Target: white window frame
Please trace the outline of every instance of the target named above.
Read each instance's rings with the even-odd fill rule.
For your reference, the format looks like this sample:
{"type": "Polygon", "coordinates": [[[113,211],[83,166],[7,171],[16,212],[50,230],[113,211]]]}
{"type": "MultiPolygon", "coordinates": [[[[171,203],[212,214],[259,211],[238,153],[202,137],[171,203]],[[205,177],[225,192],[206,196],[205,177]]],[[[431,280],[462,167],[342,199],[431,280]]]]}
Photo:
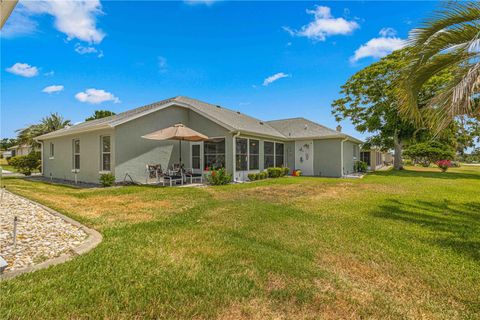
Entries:
{"type": "Polygon", "coordinates": [[[72,142],[72,172],[76,172],[76,173],[80,171],[81,152],[81,150],[80,139],[73,139],[72,142]],[[79,148],[79,152],[77,153],[75,151],[75,144],[77,140],[78,142],[79,148]],[[75,160],[77,155],[78,155],[79,159],[79,164],[77,169],[76,167],[76,160],[75,160]]]}
{"type": "MultiPolygon", "coordinates": [[[[217,136],[215,137],[209,137],[208,141],[209,140],[222,139],[224,139],[225,147],[225,151],[223,155],[224,155],[225,161],[225,170],[227,167],[227,137],[225,136],[217,136]]],[[[207,141],[203,141],[201,149],[202,158],[202,170],[205,174],[206,173],[209,171],[205,170],[206,161],[205,163],[205,156],[211,154],[205,154],[205,142],[207,141]]]]}
{"type": "Polygon", "coordinates": [[[249,141],[250,139],[246,137],[241,137],[241,136],[235,138],[235,156],[234,163],[235,171],[238,172],[244,172],[249,171],[249,141]],[[246,155],[247,157],[246,170],[239,170],[236,168],[236,164],[237,164],[236,158],[238,155],[236,147],[237,141],[239,139],[246,140],[247,142],[247,151],[246,155]]]}
{"type": "Polygon", "coordinates": [[[260,139],[252,139],[248,138],[247,155],[248,155],[247,164],[247,170],[250,171],[256,171],[260,170],[260,139]],[[256,169],[251,169],[250,166],[250,158],[252,154],[250,152],[250,141],[253,140],[258,142],[258,153],[252,155],[256,155],[258,158],[258,168],[256,169]]]}
{"type": "Polygon", "coordinates": [[[268,169],[266,168],[265,167],[265,149],[264,144],[265,142],[269,142],[274,144],[273,148],[274,166],[275,167],[277,167],[276,158],[277,154],[276,153],[276,143],[283,144],[284,148],[283,149],[283,154],[284,162],[283,166],[286,167],[286,146],[285,142],[270,140],[263,140],[263,157],[264,155],[263,162],[264,170],[268,169]]]}
{"type": "Polygon", "coordinates": [[[49,151],[49,159],[54,159],[54,143],[52,142],[50,142],[49,147],[50,148],[49,151]]]}
{"type": "Polygon", "coordinates": [[[112,159],[111,153],[112,149],[112,140],[110,135],[103,135],[101,136],[100,137],[100,172],[101,174],[106,173],[111,173],[112,159]],[[102,166],[104,165],[103,158],[104,154],[109,154],[110,158],[110,169],[108,170],[104,170],[106,169],[102,166]],[[107,137],[109,138],[110,147],[110,151],[108,152],[104,152],[103,149],[103,138],[104,138],[107,137]]]}

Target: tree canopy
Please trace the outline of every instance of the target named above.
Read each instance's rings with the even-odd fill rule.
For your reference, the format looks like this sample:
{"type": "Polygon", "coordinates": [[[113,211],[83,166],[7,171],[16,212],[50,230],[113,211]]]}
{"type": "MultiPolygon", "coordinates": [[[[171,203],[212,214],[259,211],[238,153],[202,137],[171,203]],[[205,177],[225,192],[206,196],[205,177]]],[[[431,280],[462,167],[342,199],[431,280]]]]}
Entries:
{"type": "Polygon", "coordinates": [[[473,1],[466,2],[456,1],[449,1],[442,4],[442,8],[424,21],[422,26],[411,31],[408,46],[406,50],[407,65],[403,70],[398,92],[399,98],[402,102],[400,106],[403,114],[420,125],[426,124],[439,130],[444,129],[459,115],[466,115],[476,117],[480,116],[480,109],[478,105],[478,96],[480,92],[480,43],[479,39],[480,3],[473,1]],[[430,97],[426,103],[419,102],[420,92],[425,83],[448,69],[452,75],[435,96],[430,97]]]}
{"type": "Polygon", "coordinates": [[[65,119],[57,113],[51,113],[50,115],[41,119],[40,123],[31,125],[25,128],[17,130],[18,134],[17,138],[20,144],[36,145],[35,144],[34,138],[38,136],[58,130],[63,128],[71,124],[71,121],[65,119]]]}
{"type": "MultiPolygon", "coordinates": [[[[397,169],[401,169],[401,160],[400,155],[404,144],[413,138],[425,134],[425,128],[418,128],[409,119],[405,119],[399,112],[400,103],[396,90],[396,86],[401,70],[406,67],[407,63],[405,59],[406,50],[398,50],[354,74],[341,88],[341,97],[332,103],[332,112],[338,122],[344,119],[350,119],[357,130],[362,133],[370,133],[366,146],[374,146],[385,150],[395,148],[396,158],[395,164],[397,169]]],[[[419,93],[419,100],[423,103],[435,95],[438,91],[448,80],[450,76],[448,71],[434,77],[424,85],[419,93]]]]}
{"type": "Polygon", "coordinates": [[[108,117],[114,115],[115,115],[115,113],[111,111],[107,110],[95,110],[93,115],[85,119],[85,121],[89,121],[103,118],[108,117]]]}

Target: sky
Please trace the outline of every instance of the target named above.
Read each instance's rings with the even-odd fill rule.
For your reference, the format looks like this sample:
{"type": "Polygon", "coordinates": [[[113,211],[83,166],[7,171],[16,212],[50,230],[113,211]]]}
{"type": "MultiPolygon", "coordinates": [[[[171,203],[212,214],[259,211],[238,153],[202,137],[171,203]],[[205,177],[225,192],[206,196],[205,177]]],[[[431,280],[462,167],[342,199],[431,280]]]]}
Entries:
{"type": "MultiPolygon", "coordinates": [[[[410,30],[416,26],[438,6],[438,2],[323,1],[319,2],[199,1],[38,1],[20,1],[0,34],[1,137],[15,137],[15,130],[37,122],[51,112],[57,112],[74,123],[81,122],[95,110],[104,109],[120,112],[178,95],[187,96],[235,110],[263,120],[304,117],[334,129],[337,125],[331,113],[331,102],[339,96],[340,87],[353,74],[394,50],[403,46],[410,30]]],[[[342,121],[343,131],[359,138],[366,138],[368,134],[359,134],[348,121],[342,121]]]]}

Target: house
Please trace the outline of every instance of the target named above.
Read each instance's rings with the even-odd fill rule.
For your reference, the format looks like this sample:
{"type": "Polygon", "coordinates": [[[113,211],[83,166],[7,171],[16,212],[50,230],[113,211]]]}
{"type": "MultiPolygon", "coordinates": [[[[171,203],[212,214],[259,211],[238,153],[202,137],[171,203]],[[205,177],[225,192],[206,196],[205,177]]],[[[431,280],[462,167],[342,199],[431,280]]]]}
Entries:
{"type": "MultiPolygon", "coordinates": [[[[33,149],[33,147],[27,144],[20,144],[22,145],[17,145],[7,148],[7,150],[11,152],[11,157],[18,156],[25,156],[29,154],[33,149]]],[[[37,151],[41,151],[36,149],[35,149],[37,151]]]]}
{"type": "Polygon", "coordinates": [[[360,151],[360,160],[366,163],[369,171],[375,171],[380,169],[383,167],[388,166],[393,164],[393,155],[389,152],[382,151],[379,149],[372,148],[370,149],[360,151]]]}
{"type": "Polygon", "coordinates": [[[143,139],[143,135],[180,123],[209,137],[209,140],[201,142],[185,142],[181,144],[184,166],[200,173],[211,167],[223,167],[234,176],[235,181],[247,180],[248,173],[258,172],[272,166],[287,167],[302,170],[304,175],[313,176],[341,177],[354,171],[354,162],[359,156],[360,140],[305,119],[299,118],[271,121],[261,121],[240,112],[186,97],[179,96],[141,107],[112,116],[82,123],[43,135],[36,138],[42,145],[42,173],[48,177],[89,182],[97,182],[100,174],[109,172],[115,176],[117,181],[122,181],[127,176],[140,183],[146,181],[146,164],[159,164],[165,169],[179,161],[179,141],[158,141],[143,139]]]}

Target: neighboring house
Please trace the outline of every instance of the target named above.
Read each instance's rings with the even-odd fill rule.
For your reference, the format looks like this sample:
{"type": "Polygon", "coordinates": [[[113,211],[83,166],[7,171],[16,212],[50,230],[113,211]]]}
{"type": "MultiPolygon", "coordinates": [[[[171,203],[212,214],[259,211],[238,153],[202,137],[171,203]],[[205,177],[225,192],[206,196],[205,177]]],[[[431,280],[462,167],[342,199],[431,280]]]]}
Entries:
{"type": "Polygon", "coordinates": [[[380,169],[383,167],[388,166],[393,164],[393,155],[389,152],[382,151],[378,149],[369,149],[367,150],[361,150],[360,155],[360,160],[366,163],[369,171],[375,171],[380,169]]]}
{"type": "Polygon", "coordinates": [[[12,157],[12,152],[10,151],[2,151],[2,158],[4,159],[12,157]]]}
{"type": "Polygon", "coordinates": [[[182,142],[182,160],[186,168],[191,168],[197,172],[203,172],[209,168],[222,166],[233,175],[236,181],[246,180],[248,173],[258,172],[272,166],[282,166],[302,170],[304,175],[316,176],[341,177],[354,171],[354,160],[358,158],[360,140],[302,118],[298,118],[265,122],[235,111],[186,97],[175,97],[108,117],[79,124],[40,136],[35,139],[42,143],[42,156],[43,174],[50,177],[70,180],[74,180],[76,172],[78,181],[97,182],[100,174],[107,172],[114,174],[117,181],[123,181],[127,174],[136,182],[145,182],[147,174],[145,169],[147,164],[161,164],[163,169],[170,167],[179,160],[179,141],[158,141],[143,139],[143,135],[180,123],[210,137],[206,142],[182,142]]]}
{"type": "MultiPolygon", "coordinates": [[[[11,152],[11,156],[13,157],[16,156],[24,156],[29,154],[34,148],[31,146],[27,144],[20,144],[22,145],[17,145],[7,148],[7,150],[11,152]]],[[[35,148],[35,151],[40,151],[40,149],[39,148],[35,148]]]]}

